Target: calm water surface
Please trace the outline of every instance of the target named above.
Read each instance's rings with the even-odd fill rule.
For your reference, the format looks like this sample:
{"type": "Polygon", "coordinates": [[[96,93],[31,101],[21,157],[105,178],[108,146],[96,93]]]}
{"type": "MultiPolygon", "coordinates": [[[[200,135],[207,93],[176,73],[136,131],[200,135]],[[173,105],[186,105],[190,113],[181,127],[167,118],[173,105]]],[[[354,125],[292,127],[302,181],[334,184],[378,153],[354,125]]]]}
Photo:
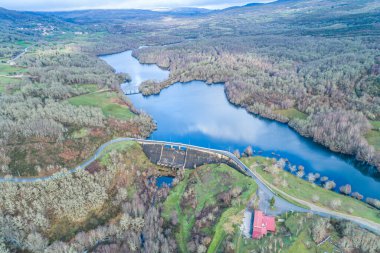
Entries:
{"type": "Polygon", "coordinates": [[[132,51],[125,51],[125,52],[99,57],[105,61],[114,68],[117,73],[128,73],[132,79],[132,82],[122,84],[121,87],[123,90],[129,86],[137,86],[141,83],[148,80],[153,80],[162,81],[168,78],[169,74],[169,71],[161,69],[157,66],[153,64],[140,64],[132,55],[132,51]]]}
{"type": "Polygon", "coordinates": [[[156,182],[156,184],[158,188],[162,188],[165,184],[166,185],[171,188],[173,183],[174,177],[164,176],[160,176],[162,177],[157,177],[156,182]]]}
{"type": "MultiPolygon", "coordinates": [[[[352,158],[334,153],[308,139],[301,136],[284,124],[258,117],[248,113],[244,109],[236,107],[229,103],[224,92],[223,84],[208,85],[200,81],[194,81],[187,83],[177,83],[161,92],[160,95],[145,97],[140,94],[128,96],[136,107],[143,110],[152,116],[157,123],[158,128],[152,135],[150,139],[178,142],[219,149],[230,150],[239,149],[243,151],[246,146],[252,145],[257,154],[273,157],[280,157],[287,158],[292,164],[305,166],[305,173],[311,172],[320,174],[328,177],[336,182],[338,186],[351,183],[353,191],[357,191],[368,197],[380,198],[380,175],[369,172],[374,170],[353,160],[352,158]]],[[[161,69],[155,65],[140,64],[136,59],[131,56],[131,50],[121,53],[101,57],[118,72],[126,72],[131,76],[133,85],[137,85],[146,80],[165,80],[170,72],[161,69]]]]}

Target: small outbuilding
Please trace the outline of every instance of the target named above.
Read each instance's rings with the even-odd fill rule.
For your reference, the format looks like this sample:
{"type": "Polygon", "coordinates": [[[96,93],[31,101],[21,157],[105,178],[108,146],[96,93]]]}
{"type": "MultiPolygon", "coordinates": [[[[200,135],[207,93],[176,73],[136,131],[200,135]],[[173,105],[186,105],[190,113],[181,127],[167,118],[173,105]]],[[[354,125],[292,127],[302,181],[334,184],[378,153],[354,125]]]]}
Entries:
{"type": "Polygon", "coordinates": [[[244,213],[243,224],[242,222],[241,230],[243,235],[247,238],[251,238],[252,228],[252,220],[253,214],[251,210],[246,209],[244,213]]]}
{"type": "Polygon", "coordinates": [[[255,239],[259,239],[267,234],[268,230],[270,232],[275,232],[276,228],[275,217],[270,216],[266,216],[263,212],[259,210],[255,210],[254,212],[254,216],[252,238],[255,239]]]}

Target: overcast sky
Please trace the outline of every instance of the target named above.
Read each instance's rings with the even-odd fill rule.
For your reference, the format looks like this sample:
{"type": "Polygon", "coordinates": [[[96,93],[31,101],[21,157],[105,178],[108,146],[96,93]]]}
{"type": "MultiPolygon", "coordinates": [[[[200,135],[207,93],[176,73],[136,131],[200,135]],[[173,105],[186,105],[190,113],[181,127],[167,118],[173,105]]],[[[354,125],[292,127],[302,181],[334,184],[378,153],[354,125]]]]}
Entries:
{"type": "Polygon", "coordinates": [[[234,6],[238,6],[254,2],[264,3],[274,1],[272,0],[253,0],[249,1],[239,0],[0,0],[0,6],[8,9],[19,10],[45,11],[68,10],[91,9],[159,9],[185,7],[198,7],[212,9],[219,9],[234,6]]]}

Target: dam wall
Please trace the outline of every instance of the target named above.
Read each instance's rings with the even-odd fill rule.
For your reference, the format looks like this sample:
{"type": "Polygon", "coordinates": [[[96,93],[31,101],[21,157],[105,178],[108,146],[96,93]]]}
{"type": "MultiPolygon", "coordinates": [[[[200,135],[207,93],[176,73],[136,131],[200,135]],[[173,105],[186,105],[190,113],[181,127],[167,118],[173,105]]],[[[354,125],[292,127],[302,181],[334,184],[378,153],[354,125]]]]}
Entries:
{"type": "Polygon", "coordinates": [[[182,168],[193,169],[200,166],[207,164],[224,163],[237,170],[240,172],[244,173],[240,167],[232,160],[228,157],[222,154],[212,152],[207,150],[194,148],[185,146],[178,146],[161,144],[153,143],[141,143],[145,155],[149,158],[151,162],[156,164],[162,166],[178,169],[182,168]]]}

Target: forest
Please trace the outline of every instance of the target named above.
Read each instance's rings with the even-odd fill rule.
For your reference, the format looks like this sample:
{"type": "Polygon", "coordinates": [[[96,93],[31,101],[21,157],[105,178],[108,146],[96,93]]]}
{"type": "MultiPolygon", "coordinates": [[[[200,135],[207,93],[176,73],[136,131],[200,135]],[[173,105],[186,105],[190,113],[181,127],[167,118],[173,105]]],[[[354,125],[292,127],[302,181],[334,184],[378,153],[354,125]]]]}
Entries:
{"type": "MultiPolygon", "coordinates": [[[[283,0],[266,5],[250,6],[207,13],[180,14],[139,11],[118,11],[106,16],[107,11],[93,11],[50,13],[23,13],[0,9],[0,177],[41,176],[65,172],[85,160],[104,142],[122,136],[147,138],[156,127],[152,117],[137,110],[119,91],[119,84],[130,79],[127,74],[114,72],[98,55],[133,49],[133,55],[143,63],[155,63],[172,71],[169,79],[163,82],[147,81],[139,88],[146,95],[159,93],[161,89],[179,81],[204,80],[210,83],[223,82],[230,102],[262,116],[287,123],[298,132],[335,151],[351,155],[380,168],[380,4],[374,0],[303,0],[287,1],[283,0]],[[155,46],[138,49],[143,45],[155,46]]],[[[244,207],[254,208],[257,201],[255,184],[227,166],[214,164],[187,171],[173,171],[152,164],[136,143],[117,144],[83,171],[53,180],[22,184],[0,183],[0,252],[201,252],[312,252],[318,249],[347,252],[380,252],[379,236],[348,222],[308,214],[288,213],[278,217],[278,232],[257,241],[242,238],[239,227],[244,207]],[[161,175],[175,176],[173,188],[155,186],[155,179],[161,175]]],[[[351,193],[350,185],[342,186],[340,191],[346,195],[333,195],[334,182],[319,175],[323,188],[312,185],[318,175],[307,175],[309,182],[296,180],[306,176],[300,168],[289,175],[265,165],[259,173],[274,185],[292,193],[295,184],[308,190],[295,193],[317,204],[378,221],[379,200],[366,198],[366,203],[358,202],[364,197],[358,192],[351,193]]]]}
{"type": "MultiPolygon", "coordinates": [[[[19,252],[110,252],[251,252],[292,252],[299,249],[303,252],[314,252],[317,248],[323,250],[340,250],[344,252],[362,252],[375,253],[380,249],[379,236],[348,222],[324,218],[310,214],[287,213],[279,217],[278,232],[267,236],[261,240],[243,238],[239,229],[245,207],[254,208],[258,202],[256,194],[257,186],[254,182],[240,173],[223,164],[212,164],[202,166],[193,170],[179,170],[175,171],[152,164],[143,152],[139,144],[132,142],[115,144],[103,153],[99,159],[89,165],[85,170],[72,174],[66,174],[51,180],[31,183],[0,183],[0,253],[19,252]],[[156,185],[156,178],[162,175],[175,175],[171,189],[165,184],[159,189],[156,185]],[[326,238],[330,238],[324,242],[320,244],[326,238]]],[[[61,172],[65,173],[65,168],[60,168],[61,172]]]]}
{"type": "Polygon", "coordinates": [[[378,142],[380,133],[375,126],[380,118],[380,101],[379,96],[380,36],[378,26],[380,22],[380,10],[375,1],[344,1],[347,6],[343,9],[341,1],[301,1],[281,2],[268,5],[227,11],[206,18],[194,20],[193,29],[185,25],[173,28],[171,33],[194,38],[176,44],[159,47],[142,48],[134,52],[134,56],[144,63],[156,63],[162,67],[170,69],[171,73],[169,80],[160,83],[146,82],[139,88],[146,95],[159,93],[161,89],[179,81],[204,80],[209,83],[224,82],[226,94],[231,102],[241,106],[254,113],[283,122],[288,122],[290,126],[303,135],[309,137],[334,151],[354,155],[358,160],[365,161],[380,168],[380,147],[378,142]],[[305,118],[289,117],[286,111],[295,110],[304,113],[305,118]],[[304,9],[312,9],[315,14],[309,15],[304,9]],[[358,9],[354,14],[353,9],[358,9]]]}
{"type": "Polygon", "coordinates": [[[46,169],[50,166],[75,166],[88,157],[102,144],[116,136],[148,137],[155,127],[151,118],[147,115],[134,109],[132,105],[119,91],[119,84],[130,79],[126,74],[115,74],[112,68],[95,56],[82,52],[76,47],[69,44],[52,45],[48,43],[47,45],[40,45],[16,60],[17,68],[22,71],[19,78],[17,83],[6,84],[3,92],[0,97],[0,141],[1,145],[0,168],[0,174],[18,176],[33,176],[52,173],[46,169]],[[88,103],[88,96],[92,96],[93,101],[104,101],[101,105],[97,103],[88,103]]]}
{"type": "Polygon", "coordinates": [[[105,153],[102,158],[89,166],[86,170],[49,181],[23,184],[5,183],[0,185],[1,196],[0,207],[0,252],[82,252],[86,250],[93,252],[175,252],[176,245],[172,238],[165,235],[160,215],[162,202],[168,194],[168,187],[158,189],[150,179],[159,175],[160,168],[150,163],[145,156],[140,146],[135,143],[126,143],[115,147],[110,151],[105,153]]]}

